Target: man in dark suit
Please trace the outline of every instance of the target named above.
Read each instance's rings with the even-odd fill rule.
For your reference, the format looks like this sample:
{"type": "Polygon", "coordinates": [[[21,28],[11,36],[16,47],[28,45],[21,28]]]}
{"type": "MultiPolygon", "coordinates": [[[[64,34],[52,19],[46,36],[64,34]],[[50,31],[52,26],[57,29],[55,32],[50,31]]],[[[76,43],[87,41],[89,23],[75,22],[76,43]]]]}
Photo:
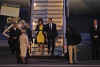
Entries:
{"type": "Polygon", "coordinates": [[[57,24],[53,23],[52,18],[48,18],[48,22],[49,22],[46,26],[47,35],[48,43],[48,54],[50,54],[50,50],[52,47],[52,52],[51,50],[52,56],[54,54],[55,42],[56,36],[57,38],[57,32],[56,25],[57,24]]]}
{"type": "Polygon", "coordinates": [[[77,46],[81,41],[81,37],[79,32],[74,28],[70,25],[69,24],[67,25],[66,34],[67,43],[68,49],[67,47],[68,51],[69,63],[70,64],[77,63],[78,62],[77,59],[78,61],[77,56],[77,48],[78,50],[77,46]]]}
{"type": "Polygon", "coordinates": [[[27,22],[26,27],[26,32],[28,36],[29,42],[33,43],[32,32],[29,24],[27,22]]]}
{"type": "Polygon", "coordinates": [[[99,56],[100,58],[100,49],[99,51],[100,47],[100,28],[98,27],[100,27],[97,19],[95,19],[94,18],[93,23],[90,29],[90,32],[92,40],[92,59],[97,60],[95,59],[100,59],[99,56]]]}
{"type": "Polygon", "coordinates": [[[20,54],[20,46],[19,41],[20,31],[18,27],[18,24],[16,23],[12,23],[14,24],[11,24],[8,28],[4,30],[3,35],[8,38],[8,42],[10,46],[12,52],[13,50],[15,54],[16,55],[17,63],[20,64],[21,63],[20,54]],[[9,34],[7,34],[8,31],[9,34]]]}

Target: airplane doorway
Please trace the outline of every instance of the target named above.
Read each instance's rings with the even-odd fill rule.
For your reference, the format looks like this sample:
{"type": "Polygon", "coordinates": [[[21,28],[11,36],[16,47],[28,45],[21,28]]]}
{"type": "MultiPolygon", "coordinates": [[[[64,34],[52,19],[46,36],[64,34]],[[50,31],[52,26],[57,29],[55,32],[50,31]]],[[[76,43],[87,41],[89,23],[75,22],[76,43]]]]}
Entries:
{"type": "MultiPolygon", "coordinates": [[[[33,37],[33,42],[34,42],[31,47],[31,55],[34,56],[41,56],[43,55],[41,55],[41,51],[38,49],[40,49],[38,44],[35,44],[34,40],[35,42],[35,36],[36,38],[35,33],[35,29],[37,25],[37,22],[39,18],[42,18],[44,22],[44,24],[47,24],[48,23],[47,20],[50,16],[52,18],[54,23],[56,24],[57,28],[58,34],[55,44],[56,48],[55,46],[54,55],[57,56],[55,55],[60,56],[64,56],[64,46],[65,42],[64,44],[65,39],[64,41],[65,37],[65,33],[66,23],[65,19],[66,21],[65,14],[65,9],[64,11],[65,7],[63,6],[65,6],[64,2],[67,0],[32,0],[31,9],[31,21],[33,34],[34,39],[33,37]],[[60,52],[61,51],[63,52],[60,52]]],[[[43,56],[49,56],[51,55],[48,55],[48,44],[43,44],[45,45],[44,50],[44,55],[43,56]]]]}

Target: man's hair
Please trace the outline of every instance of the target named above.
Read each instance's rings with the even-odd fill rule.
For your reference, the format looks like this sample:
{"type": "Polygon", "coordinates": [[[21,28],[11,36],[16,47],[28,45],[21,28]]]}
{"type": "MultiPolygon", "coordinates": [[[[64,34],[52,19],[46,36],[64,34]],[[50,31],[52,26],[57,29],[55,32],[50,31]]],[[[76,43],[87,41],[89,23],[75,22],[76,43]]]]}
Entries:
{"type": "Polygon", "coordinates": [[[51,18],[47,18],[51,20],[53,19],[51,18]]]}

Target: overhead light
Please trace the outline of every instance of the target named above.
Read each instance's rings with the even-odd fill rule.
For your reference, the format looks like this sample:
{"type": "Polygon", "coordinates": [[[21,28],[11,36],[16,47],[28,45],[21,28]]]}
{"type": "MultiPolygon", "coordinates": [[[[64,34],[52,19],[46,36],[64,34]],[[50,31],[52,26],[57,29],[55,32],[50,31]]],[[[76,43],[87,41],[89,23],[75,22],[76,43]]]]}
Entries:
{"type": "Polygon", "coordinates": [[[34,7],[36,7],[36,5],[38,4],[34,3],[34,7]]]}
{"type": "Polygon", "coordinates": [[[33,21],[32,24],[33,26],[37,24],[33,21]]]}

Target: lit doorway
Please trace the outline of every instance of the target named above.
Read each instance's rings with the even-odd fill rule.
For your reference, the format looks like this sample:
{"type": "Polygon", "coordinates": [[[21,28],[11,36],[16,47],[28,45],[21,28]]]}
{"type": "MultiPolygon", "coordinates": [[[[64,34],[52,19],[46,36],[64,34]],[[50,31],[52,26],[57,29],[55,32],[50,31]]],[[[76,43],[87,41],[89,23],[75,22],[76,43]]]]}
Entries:
{"type": "MultiPolygon", "coordinates": [[[[65,10],[64,9],[65,7],[64,2],[67,0],[32,0],[31,9],[31,20],[32,24],[33,38],[34,36],[33,41],[35,41],[35,29],[37,25],[37,22],[39,18],[43,18],[44,24],[47,24],[47,20],[49,17],[53,18],[53,21],[57,26],[58,35],[55,43],[56,46],[55,51],[56,51],[56,48],[58,48],[58,50],[61,49],[62,51],[62,52],[59,56],[64,56],[64,46],[65,42],[64,44],[65,39],[64,41],[65,37],[65,33],[66,23],[65,18],[66,20],[64,13],[65,15],[65,10]],[[58,47],[59,45],[60,47],[59,49],[58,47]]],[[[41,51],[39,51],[39,45],[34,43],[33,43],[31,47],[32,47],[31,51],[31,55],[34,56],[41,56],[41,51]]],[[[44,52],[44,56],[49,56],[48,53],[48,44],[45,44],[44,52]]],[[[59,53],[59,51],[58,54],[57,53],[57,52],[53,52],[55,53],[55,55],[58,55],[59,53]]]]}

